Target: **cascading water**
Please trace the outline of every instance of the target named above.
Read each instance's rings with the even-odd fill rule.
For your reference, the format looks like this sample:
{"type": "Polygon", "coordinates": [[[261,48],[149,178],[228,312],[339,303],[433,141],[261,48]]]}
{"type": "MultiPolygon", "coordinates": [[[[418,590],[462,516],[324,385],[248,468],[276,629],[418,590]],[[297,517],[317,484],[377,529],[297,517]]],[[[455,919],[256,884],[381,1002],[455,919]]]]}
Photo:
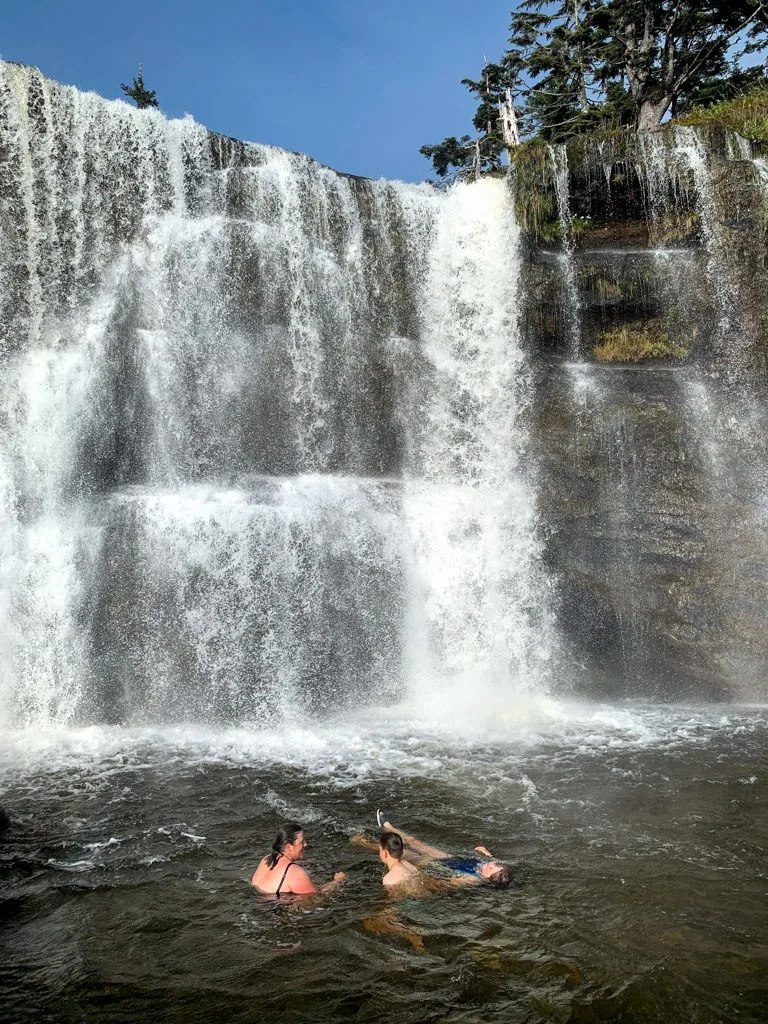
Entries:
{"type": "Polygon", "coordinates": [[[699,136],[693,127],[680,127],[675,133],[674,157],[688,166],[693,177],[696,201],[705,248],[709,261],[709,276],[714,287],[720,310],[719,332],[724,339],[733,325],[738,313],[732,306],[737,290],[730,273],[730,265],[717,230],[717,218],[711,174],[707,166],[706,155],[699,136]]]}
{"type": "Polygon", "coordinates": [[[439,683],[445,669],[459,674],[460,686],[477,685],[479,675],[502,698],[516,691],[538,692],[547,653],[546,646],[546,603],[536,599],[543,585],[542,572],[537,572],[538,552],[534,502],[523,464],[526,440],[520,418],[529,394],[529,370],[519,342],[517,296],[519,277],[518,233],[506,191],[489,182],[457,187],[442,203],[425,269],[424,305],[427,311],[421,352],[428,370],[410,390],[409,437],[404,499],[406,516],[414,536],[414,556],[421,578],[427,629],[434,635],[432,678],[439,683]]]}
{"type": "MultiPolygon", "coordinates": [[[[558,365],[538,401],[540,423],[559,456],[547,477],[557,497],[548,498],[546,482],[542,488],[562,582],[563,613],[558,619],[578,648],[610,662],[608,686],[623,677],[630,693],[663,683],[665,692],[683,689],[681,663],[694,666],[692,675],[743,698],[765,693],[759,665],[765,658],[760,622],[765,606],[764,498],[759,483],[766,465],[760,373],[760,322],[764,303],[753,283],[755,255],[748,225],[763,201],[749,145],[735,136],[708,140],[694,128],[671,127],[657,134],[640,133],[615,142],[609,151],[624,191],[613,197],[620,205],[572,256],[574,286],[582,301],[563,300],[581,321],[582,359],[558,365]],[[606,339],[617,347],[646,338],[651,349],[638,366],[600,347],[606,339]],[[584,418],[584,394],[593,399],[594,413],[584,418]],[[565,402],[559,382],[569,388],[565,402]]],[[[557,177],[550,192],[562,223],[563,210],[598,211],[607,190],[606,145],[591,141],[576,151],[576,178],[557,177]]],[[[529,302],[558,293],[549,282],[533,277],[529,302]]]]}
{"type": "Polygon", "coordinates": [[[452,677],[479,678],[506,693],[540,692],[548,653],[546,591],[539,563],[533,485],[523,465],[528,371],[517,333],[518,234],[504,182],[484,182],[442,195],[428,188],[356,181],[281,151],[252,145],[236,155],[190,120],[176,122],[49,83],[33,70],[3,64],[0,91],[8,200],[3,251],[2,546],[5,555],[0,613],[7,644],[1,692],[6,723],[223,719],[270,723],[285,713],[416,696],[452,677]]]}
{"type": "MultiPolygon", "coordinates": [[[[687,669],[705,694],[733,675],[752,699],[764,682],[760,540],[736,522],[742,500],[756,501],[760,474],[738,472],[735,445],[749,442],[758,467],[760,423],[710,399],[692,375],[676,394],[677,367],[594,367],[586,344],[618,292],[635,316],[647,308],[647,268],[658,264],[670,304],[700,275],[697,253],[584,253],[571,244],[566,154],[552,155],[566,249],[552,289],[536,290],[505,181],[487,179],[446,190],[348,178],[294,154],[213,136],[190,120],[172,121],[50,83],[34,70],[0,63],[0,799],[0,883],[2,1020],[179,1021],[396,1019],[495,1022],[605,1019],[762,1021],[767,973],[763,932],[766,714],[760,707],[685,705],[687,669]],[[481,842],[514,864],[519,890],[457,888],[448,898],[382,902],[378,861],[349,842],[384,805],[399,823],[453,853],[481,842]],[[318,883],[342,867],[349,879],[328,901],[266,906],[247,885],[282,820],[302,821],[310,842],[308,869],[318,883]],[[572,323],[570,360],[538,358],[526,311],[540,293],[542,328],[572,323]],[[578,674],[632,701],[583,704],[545,696],[550,677],[567,687],[578,674]],[[731,593],[747,596],[737,616],[731,593]]],[[[604,146],[599,177],[619,196],[622,175],[608,173],[604,146]]]]}
{"type": "Polygon", "coordinates": [[[574,246],[572,228],[572,218],[569,189],[569,175],[567,151],[565,145],[549,145],[548,149],[553,173],[562,246],[560,257],[565,296],[565,316],[569,337],[569,353],[572,358],[579,358],[581,344],[581,328],[579,310],[579,293],[574,262],[574,246]]]}

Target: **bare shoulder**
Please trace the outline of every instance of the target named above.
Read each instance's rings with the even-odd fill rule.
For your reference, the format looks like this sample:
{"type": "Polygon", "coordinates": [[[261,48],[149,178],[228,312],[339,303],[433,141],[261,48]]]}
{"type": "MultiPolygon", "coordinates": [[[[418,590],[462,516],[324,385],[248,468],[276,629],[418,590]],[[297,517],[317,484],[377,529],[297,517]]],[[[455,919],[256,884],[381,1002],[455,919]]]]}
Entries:
{"type": "Polygon", "coordinates": [[[423,876],[422,872],[412,865],[401,861],[397,866],[392,868],[382,879],[384,885],[390,888],[412,887],[419,884],[423,876]]]}
{"type": "Polygon", "coordinates": [[[287,873],[284,890],[297,894],[309,894],[317,892],[317,888],[304,868],[294,862],[287,873]]]}
{"type": "Polygon", "coordinates": [[[251,881],[251,885],[258,885],[258,881],[263,875],[266,867],[266,863],[267,857],[265,856],[259,863],[253,874],[251,881]]]}
{"type": "Polygon", "coordinates": [[[396,900],[408,897],[422,897],[430,894],[430,887],[424,875],[420,872],[416,872],[401,877],[395,882],[384,883],[391,898],[396,900]]]}

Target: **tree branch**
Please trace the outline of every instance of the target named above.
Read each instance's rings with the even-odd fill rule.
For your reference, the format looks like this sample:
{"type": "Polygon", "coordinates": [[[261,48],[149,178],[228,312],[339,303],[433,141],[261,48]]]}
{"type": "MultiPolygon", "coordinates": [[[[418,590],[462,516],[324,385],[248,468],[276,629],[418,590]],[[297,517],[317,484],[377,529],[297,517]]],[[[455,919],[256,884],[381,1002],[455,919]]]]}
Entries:
{"type": "Polygon", "coordinates": [[[741,32],[767,7],[762,2],[758,8],[736,28],[725,36],[716,36],[707,43],[703,44],[698,54],[691,64],[678,78],[673,84],[675,92],[679,91],[682,85],[689,81],[708,54],[714,44],[728,41],[741,32]]]}

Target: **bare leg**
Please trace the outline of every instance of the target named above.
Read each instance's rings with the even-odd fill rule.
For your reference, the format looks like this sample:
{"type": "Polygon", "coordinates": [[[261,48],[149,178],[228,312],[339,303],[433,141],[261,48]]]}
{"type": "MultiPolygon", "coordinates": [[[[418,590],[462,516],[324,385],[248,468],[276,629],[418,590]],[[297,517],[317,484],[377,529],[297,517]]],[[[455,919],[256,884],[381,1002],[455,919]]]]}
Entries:
{"type": "Polygon", "coordinates": [[[369,850],[377,852],[380,848],[380,844],[370,837],[363,834],[358,834],[350,838],[350,842],[369,850]]]}
{"type": "Polygon", "coordinates": [[[398,833],[402,838],[404,843],[409,846],[423,858],[427,860],[439,860],[450,856],[448,853],[430,845],[394,826],[388,821],[384,823],[384,828],[398,833]]]}
{"type": "Polygon", "coordinates": [[[424,952],[424,943],[422,935],[418,931],[408,928],[397,916],[395,908],[389,907],[382,910],[373,917],[363,920],[363,925],[368,932],[380,935],[393,935],[406,940],[418,952],[424,952]]]}

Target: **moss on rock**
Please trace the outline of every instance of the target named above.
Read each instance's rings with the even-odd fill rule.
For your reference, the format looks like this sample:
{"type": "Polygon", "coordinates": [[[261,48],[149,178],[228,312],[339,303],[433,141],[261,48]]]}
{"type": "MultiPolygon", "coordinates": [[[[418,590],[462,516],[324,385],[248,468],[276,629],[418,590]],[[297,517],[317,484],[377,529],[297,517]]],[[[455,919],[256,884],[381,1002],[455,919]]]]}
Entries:
{"type": "Polygon", "coordinates": [[[697,108],[676,119],[675,123],[703,128],[710,127],[718,127],[729,132],[734,132],[753,143],[761,153],[768,153],[768,89],[762,89],[740,95],[731,100],[724,100],[707,107],[697,108]]]}
{"type": "Polygon", "coordinates": [[[593,355],[599,362],[629,362],[634,363],[662,359],[683,359],[687,354],[687,350],[682,346],[672,341],[663,321],[656,319],[640,323],[628,324],[599,335],[600,344],[593,347],[593,355]]]}

